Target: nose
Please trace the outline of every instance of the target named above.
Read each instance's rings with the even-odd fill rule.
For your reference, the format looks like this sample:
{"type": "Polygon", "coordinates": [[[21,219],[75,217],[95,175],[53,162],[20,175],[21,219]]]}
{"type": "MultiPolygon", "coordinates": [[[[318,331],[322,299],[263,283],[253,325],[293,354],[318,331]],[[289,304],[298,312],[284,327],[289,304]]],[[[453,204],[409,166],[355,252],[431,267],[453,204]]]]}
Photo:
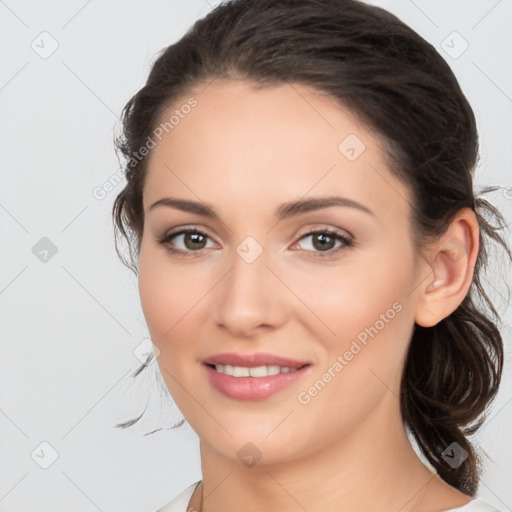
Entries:
{"type": "Polygon", "coordinates": [[[286,288],[271,269],[268,254],[264,251],[253,261],[247,260],[235,252],[232,259],[232,266],[225,276],[218,285],[213,303],[214,311],[213,315],[216,325],[226,330],[235,337],[242,338],[253,338],[262,332],[272,330],[283,326],[289,317],[290,297],[286,295],[286,288]]]}

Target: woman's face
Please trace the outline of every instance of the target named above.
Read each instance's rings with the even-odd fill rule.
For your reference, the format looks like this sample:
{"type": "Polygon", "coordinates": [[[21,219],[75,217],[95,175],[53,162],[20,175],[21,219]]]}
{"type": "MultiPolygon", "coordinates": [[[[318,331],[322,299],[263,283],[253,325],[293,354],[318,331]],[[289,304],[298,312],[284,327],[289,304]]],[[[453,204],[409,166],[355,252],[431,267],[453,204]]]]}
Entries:
{"type": "Polygon", "coordinates": [[[171,395],[205,447],[226,458],[245,462],[251,457],[267,463],[289,460],[327,448],[384,427],[382,420],[392,423],[399,417],[399,391],[401,372],[414,322],[418,285],[426,275],[412,248],[409,229],[409,195],[404,185],[388,173],[378,141],[347,111],[328,98],[296,84],[255,90],[245,81],[217,81],[193,95],[197,103],[193,108],[183,108],[189,97],[174,105],[165,121],[178,109],[178,115],[151,151],[143,197],[145,220],[140,252],[139,287],[142,305],[152,340],[159,350],[158,364],[171,395]],[[235,369],[235,375],[222,374],[204,362],[215,357],[239,367],[274,366],[267,377],[267,369],[251,370],[235,369]],[[251,361],[248,357],[262,352],[269,357],[251,361]],[[241,356],[241,361],[226,359],[225,353],[241,356]],[[271,359],[275,357],[293,359],[291,363],[271,359]],[[304,368],[286,372],[285,365],[304,368]]]}

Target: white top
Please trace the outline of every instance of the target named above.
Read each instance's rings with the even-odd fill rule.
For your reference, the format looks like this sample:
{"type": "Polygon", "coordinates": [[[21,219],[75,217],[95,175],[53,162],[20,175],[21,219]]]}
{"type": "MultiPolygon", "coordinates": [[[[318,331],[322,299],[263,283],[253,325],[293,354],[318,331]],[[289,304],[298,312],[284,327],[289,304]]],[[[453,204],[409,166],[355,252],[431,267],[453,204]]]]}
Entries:
{"type": "MultiPolygon", "coordinates": [[[[197,481],[185,489],[170,502],[158,510],[157,512],[188,512],[187,507],[194,490],[201,481],[197,481]]],[[[444,512],[501,512],[477,497],[465,505],[454,509],[450,509],[444,512]]],[[[191,509],[192,512],[196,509],[191,509]]]]}

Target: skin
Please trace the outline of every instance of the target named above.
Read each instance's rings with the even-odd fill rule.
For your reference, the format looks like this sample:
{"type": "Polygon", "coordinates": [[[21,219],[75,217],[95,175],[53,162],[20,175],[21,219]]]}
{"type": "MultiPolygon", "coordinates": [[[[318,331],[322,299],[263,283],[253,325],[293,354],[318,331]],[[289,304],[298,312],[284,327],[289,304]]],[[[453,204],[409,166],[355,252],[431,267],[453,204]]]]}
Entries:
{"type": "Polygon", "coordinates": [[[202,512],[267,511],[440,511],[466,504],[471,498],[445,483],[421,462],[409,443],[400,415],[399,400],[400,379],[414,323],[430,327],[448,315],[463,301],[471,283],[478,247],[478,227],[472,210],[461,210],[444,236],[420,254],[413,248],[409,223],[410,195],[405,185],[390,174],[378,139],[348,111],[326,96],[298,84],[255,90],[245,81],[218,80],[205,88],[192,91],[199,104],[152,149],[143,194],[145,217],[139,260],[139,287],[141,302],[152,340],[161,352],[157,360],[166,384],[182,414],[199,436],[203,482],[189,504],[200,510],[200,490],[203,494],[202,512]],[[226,397],[210,386],[201,360],[219,352],[269,352],[313,363],[308,374],[295,384],[265,400],[249,402],[226,397]],[[299,402],[297,396],[319,379],[365,328],[372,325],[398,301],[402,308],[307,405],[299,402]],[[348,198],[369,208],[373,215],[348,206],[336,206],[300,214],[277,222],[272,212],[283,203],[305,198],[336,195],[348,198]],[[181,234],[167,244],[192,255],[184,258],[170,253],[156,240],[177,227],[197,227],[207,234],[200,251],[181,234]],[[323,251],[307,233],[327,228],[352,237],[355,243],[334,254],[341,242],[330,243],[331,257],[314,257],[323,251]],[[206,203],[220,216],[218,220],[166,206],[149,208],[156,201],[168,196],[206,203]],[[352,162],[337,147],[350,134],[355,134],[365,145],[364,151],[352,162]],[[249,264],[235,250],[247,236],[253,237],[264,252],[249,264]],[[252,468],[243,464],[236,453],[250,441],[262,455],[252,468]]]}

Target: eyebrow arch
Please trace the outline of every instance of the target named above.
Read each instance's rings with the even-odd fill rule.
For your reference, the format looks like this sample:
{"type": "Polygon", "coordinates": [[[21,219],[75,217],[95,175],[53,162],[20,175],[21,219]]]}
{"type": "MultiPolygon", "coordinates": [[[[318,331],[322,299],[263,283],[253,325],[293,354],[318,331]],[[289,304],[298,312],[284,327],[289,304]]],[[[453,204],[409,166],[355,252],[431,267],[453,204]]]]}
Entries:
{"type": "MultiPolygon", "coordinates": [[[[289,202],[283,204],[278,207],[275,212],[275,217],[280,221],[287,218],[303,213],[335,206],[348,207],[357,209],[373,216],[376,216],[372,211],[365,206],[351,199],[335,196],[329,196],[327,197],[318,197],[289,202]]],[[[158,200],[149,207],[148,212],[159,206],[165,206],[175,208],[183,211],[205,216],[210,218],[219,219],[219,217],[209,204],[188,200],[166,197],[158,200]]]]}

